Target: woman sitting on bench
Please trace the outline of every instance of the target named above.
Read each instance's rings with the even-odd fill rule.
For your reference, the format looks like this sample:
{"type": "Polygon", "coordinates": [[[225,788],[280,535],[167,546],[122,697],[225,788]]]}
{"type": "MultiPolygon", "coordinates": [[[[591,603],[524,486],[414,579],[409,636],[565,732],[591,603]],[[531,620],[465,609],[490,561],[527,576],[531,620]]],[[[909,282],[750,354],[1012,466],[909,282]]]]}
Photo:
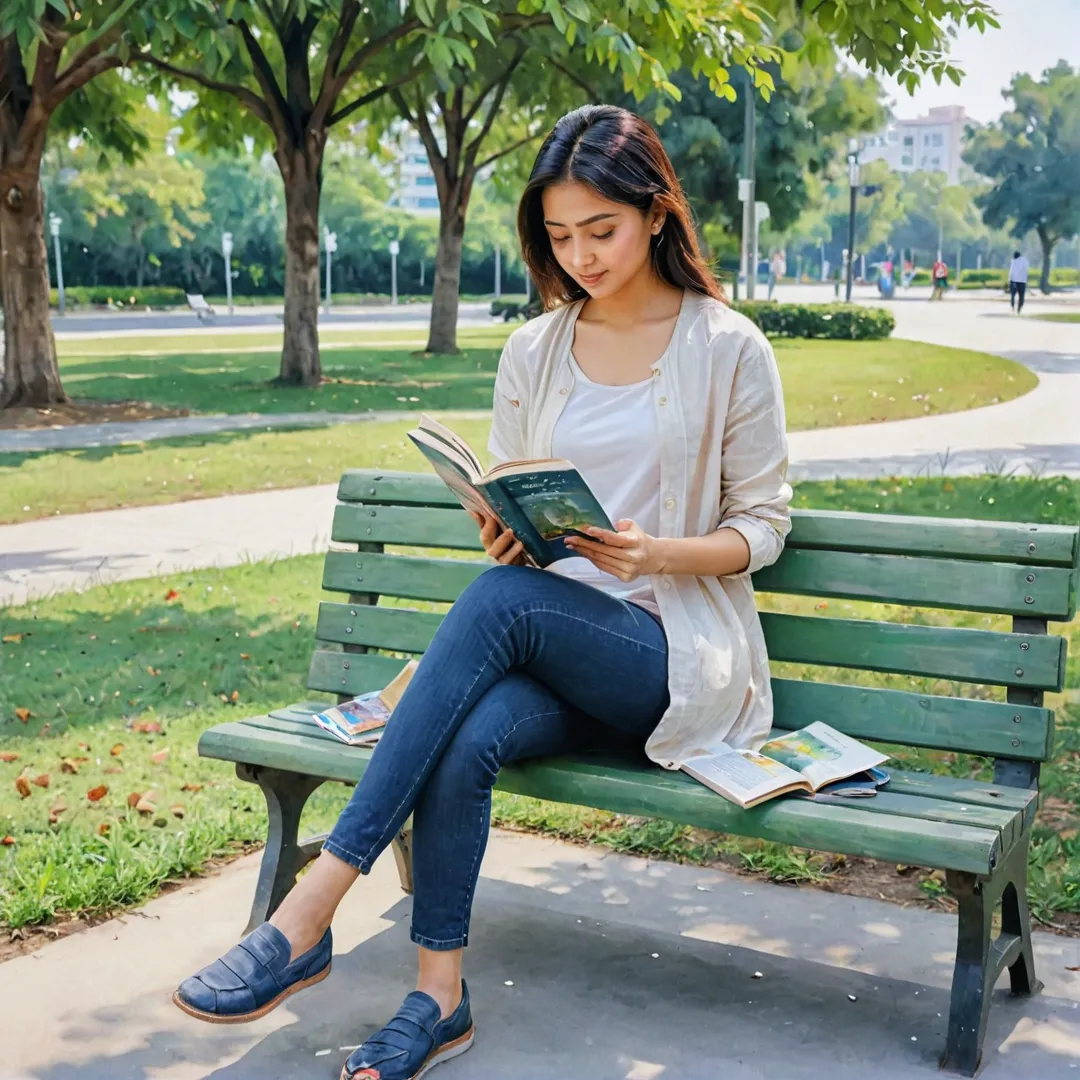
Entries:
{"type": "Polygon", "coordinates": [[[723,743],[744,746],[771,728],[772,703],[765,645],[749,574],[777,559],[789,527],[783,397],[772,349],[751,322],[730,310],[698,247],[688,204],[656,132],[640,117],[613,106],[587,106],[563,116],[541,147],[519,208],[522,252],[546,311],[513,333],[505,347],[496,378],[490,452],[501,460],[554,456],[572,459],[618,528],[567,541],[581,557],[557,562],[548,573],[525,565],[520,543],[492,520],[478,519],[483,546],[497,564],[465,589],[442,623],[321,854],[269,919],[221,958],[181,984],[173,999],[188,1014],[216,1023],[252,1020],[330,972],[332,918],[342,897],[414,815],[414,887],[412,937],[420,952],[417,985],[390,1022],[350,1055],[341,1072],[344,1080],[412,1080],[470,1046],[475,1032],[461,966],[476,885],[487,838],[492,788],[501,765],[522,758],[613,746],[638,750],[666,768],[723,743]]]}

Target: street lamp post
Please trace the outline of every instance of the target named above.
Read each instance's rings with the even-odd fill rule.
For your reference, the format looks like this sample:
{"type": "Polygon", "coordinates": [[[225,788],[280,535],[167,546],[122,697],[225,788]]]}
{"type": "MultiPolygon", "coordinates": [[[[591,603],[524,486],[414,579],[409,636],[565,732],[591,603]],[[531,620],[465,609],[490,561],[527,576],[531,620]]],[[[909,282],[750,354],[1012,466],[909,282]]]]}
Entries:
{"type": "Polygon", "coordinates": [[[53,239],[58,291],[58,311],[62,317],[65,312],[65,290],[63,277],[61,251],[59,239],[61,222],[61,217],[51,212],[49,218],[50,233],[53,239]]]}
{"type": "Polygon", "coordinates": [[[501,296],[501,253],[500,248],[496,245],[495,250],[494,293],[494,298],[498,300],[501,296]]]}
{"type": "Polygon", "coordinates": [[[398,303],[397,280],[397,258],[400,248],[399,241],[395,239],[390,241],[389,250],[391,257],[391,302],[394,306],[398,303]]]}
{"type": "Polygon", "coordinates": [[[231,256],[233,249],[233,233],[224,230],[221,239],[222,251],[225,263],[226,291],[228,311],[231,317],[234,312],[232,290],[232,279],[231,256]]]}
{"type": "Polygon", "coordinates": [[[855,231],[857,194],[859,181],[858,140],[851,137],[848,144],[848,153],[850,196],[850,203],[848,237],[848,251],[846,283],[846,302],[851,303],[852,293],[855,250],[855,231]]]}
{"type": "Polygon", "coordinates": [[[330,312],[332,300],[332,280],[331,276],[332,256],[337,249],[337,239],[336,234],[329,231],[328,227],[324,226],[324,247],[326,255],[326,262],[325,311],[330,312]]]}
{"type": "Polygon", "coordinates": [[[755,290],[756,266],[750,269],[751,249],[756,234],[755,213],[756,137],[756,112],[755,91],[748,73],[745,90],[744,145],[743,174],[739,181],[739,198],[743,205],[742,232],[742,273],[746,287],[746,299],[754,300],[755,290]]]}

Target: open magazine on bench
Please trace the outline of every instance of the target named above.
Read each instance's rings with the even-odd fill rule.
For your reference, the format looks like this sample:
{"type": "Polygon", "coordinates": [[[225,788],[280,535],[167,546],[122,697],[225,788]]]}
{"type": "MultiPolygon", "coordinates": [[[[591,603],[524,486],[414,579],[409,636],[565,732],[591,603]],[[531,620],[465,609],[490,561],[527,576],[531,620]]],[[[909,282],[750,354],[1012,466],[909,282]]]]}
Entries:
{"type": "Polygon", "coordinates": [[[381,737],[394,708],[400,699],[418,665],[418,661],[410,660],[392,681],[382,690],[369,692],[318,713],[312,714],[313,722],[343,742],[353,746],[373,747],[381,737]]]}
{"type": "Polygon", "coordinates": [[[838,784],[836,795],[856,796],[873,794],[879,784],[887,782],[889,776],[878,768],[888,757],[821,722],[815,722],[802,729],[772,738],[755,751],[730,748],[721,753],[693,758],[683,764],[682,770],[727,799],[744,808],[748,808],[783,794],[791,793],[813,796],[828,786],[862,774],[868,774],[864,783],[845,790],[838,784]]]}
{"type": "Polygon", "coordinates": [[[496,519],[515,535],[534,564],[542,568],[559,559],[575,557],[575,553],[564,545],[563,539],[570,534],[585,535],[581,530],[593,526],[615,531],[610,519],[578,470],[566,459],[547,459],[507,462],[484,471],[477,455],[461,437],[431,417],[423,414],[418,426],[407,434],[465,508],[496,519]]]}

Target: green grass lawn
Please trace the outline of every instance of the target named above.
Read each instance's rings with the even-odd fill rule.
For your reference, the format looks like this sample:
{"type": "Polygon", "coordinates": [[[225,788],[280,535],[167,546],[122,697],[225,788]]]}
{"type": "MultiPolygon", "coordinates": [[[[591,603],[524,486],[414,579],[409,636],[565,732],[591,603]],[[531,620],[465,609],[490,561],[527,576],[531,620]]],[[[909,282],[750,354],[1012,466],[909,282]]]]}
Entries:
{"type": "MultiPolygon", "coordinates": [[[[154,341],[148,337],[119,346],[133,351],[117,354],[117,342],[101,340],[62,342],[61,372],[65,387],[73,397],[110,400],[135,399],[199,412],[270,413],[322,410],[342,412],[411,408],[430,410],[488,408],[500,350],[509,326],[462,331],[458,356],[418,354],[423,335],[414,331],[378,332],[327,331],[327,336],[351,336],[362,344],[326,350],[322,363],[326,382],[315,389],[271,387],[279,364],[274,352],[185,352],[141,357],[134,346],[154,341]],[[365,334],[368,341],[410,341],[417,345],[362,345],[365,334]],[[100,353],[75,355],[74,348],[106,349],[100,353]]],[[[856,342],[784,340],[774,345],[786,393],[789,426],[792,430],[870,422],[966,409],[1012,398],[1033,388],[1037,379],[1019,364],[980,353],[899,340],[856,342]]],[[[227,341],[232,336],[208,333],[202,340],[227,341]]],[[[243,348],[243,342],[234,339],[222,348],[243,348]]],[[[183,347],[192,348],[192,334],[183,347]]]]}
{"type": "MultiPolygon", "coordinates": [[[[266,815],[259,790],[236,780],[231,765],[197,758],[198,733],[219,722],[300,700],[320,592],[321,558],[312,556],[223,570],[209,570],[111,585],[6,611],[0,658],[0,744],[9,761],[0,762],[0,927],[37,924],[75,913],[100,913],[146,899],[165,881],[197,870],[208,861],[264,839],[266,815]]],[[[1080,516],[1080,481],[981,479],[801,484],[795,500],[801,506],[1075,523],[1080,516]]],[[[822,878],[829,866],[816,855],[754,841],[714,837],[664,822],[640,823],[613,815],[498,794],[495,820],[627,850],[706,862],[724,858],[785,881],[822,878]]],[[[1063,629],[1073,639],[1067,691],[1052,701],[1061,722],[1056,759],[1044,772],[1044,791],[1055,800],[1057,829],[1040,824],[1032,851],[1031,895],[1039,916],[1080,911],[1080,838],[1071,823],[1080,802],[1080,623],[1079,619],[1063,629]]],[[[314,832],[332,822],[349,792],[341,785],[325,785],[310,801],[304,824],[314,832]]],[[[982,760],[904,750],[905,763],[963,774],[985,770],[982,760]]],[[[829,614],[910,619],[910,610],[831,601],[829,614]]],[[[761,598],[769,606],[812,614],[814,598],[761,598]]],[[[920,617],[964,625],[987,625],[986,617],[922,612],[920,617]]],[[[794,667],[799,675],[864,680],[871,676],[794,667]]],[[[935,681],[934,692],[951,690],[935,681]]]]}
{"type": "Polygon", "coordinates": [[[1032,316],[1043,321],[1047,321],[1067,323],[1080,323],[1080,312],[1071,312],[1067,313],[1052,313],[1036,314],[1032,316]]]}

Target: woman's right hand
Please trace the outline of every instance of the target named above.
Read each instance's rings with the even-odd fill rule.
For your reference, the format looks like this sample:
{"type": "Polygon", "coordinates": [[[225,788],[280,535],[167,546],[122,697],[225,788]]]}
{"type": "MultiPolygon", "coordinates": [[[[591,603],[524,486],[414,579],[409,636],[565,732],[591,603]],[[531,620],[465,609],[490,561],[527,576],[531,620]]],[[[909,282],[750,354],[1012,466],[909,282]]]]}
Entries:
{"type": "Polygon", "coordinates": [[[523,546],[510,529],[504,529],[496,519],[482,514],[469,511],[480,528],[480,538],[487,555],[500,564],[509,565],[528,565],[523,546]]]}

